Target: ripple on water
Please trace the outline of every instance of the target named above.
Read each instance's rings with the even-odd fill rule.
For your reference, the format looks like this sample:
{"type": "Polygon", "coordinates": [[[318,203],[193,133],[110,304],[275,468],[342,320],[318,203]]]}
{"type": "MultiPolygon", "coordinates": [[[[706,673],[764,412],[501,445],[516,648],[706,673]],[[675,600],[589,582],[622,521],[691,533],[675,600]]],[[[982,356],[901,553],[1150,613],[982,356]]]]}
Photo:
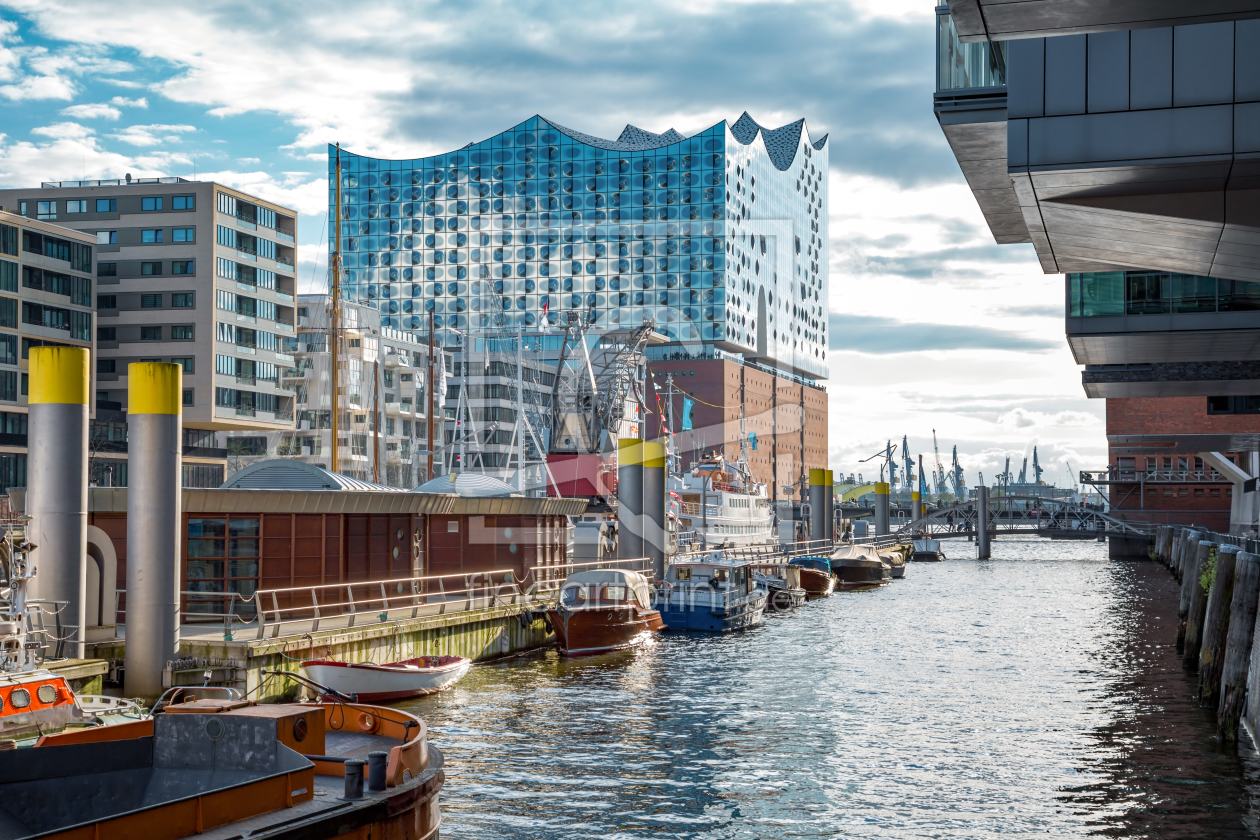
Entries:
{"type": "Polygon", "coordinates": [[[1248,803],[1260,790],[1260,764],[1249,749],[1241,757],[1217,747],[1212,714],[1191,702],[1193,687],[1174,652],[1177,586],[1156,563],[1110,561],[1099,543],[995,540],[993,561],[976,562],[972,544],[956,542],[945,564],[912,564],[906,578],[875,592],[841,594],[768,619],[761,629],[719,637],[667,633],[639,650],[570,661],[549,652],[476,667],[454,690],[405,704],[428,721],[433,740],[446,754],[443,836],[455,838],[670,838],[865,837],[1004,838],[1100,835],[1111,837],[1236,838],[1260,836],[1260,824],[1248,803]]]}

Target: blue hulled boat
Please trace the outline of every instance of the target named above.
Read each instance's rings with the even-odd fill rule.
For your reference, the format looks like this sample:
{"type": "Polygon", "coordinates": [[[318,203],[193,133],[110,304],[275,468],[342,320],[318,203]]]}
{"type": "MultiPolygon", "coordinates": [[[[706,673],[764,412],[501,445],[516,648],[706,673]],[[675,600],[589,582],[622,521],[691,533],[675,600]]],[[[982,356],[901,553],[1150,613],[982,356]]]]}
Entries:
{"type": "Polygon", "coordinates": [[[660,613],[667,629],[709,632],[726,632],[761,625],[767,598],[766,591],[757,586],[751,564],[727,558],[716,552],[704,558],[673,563],[667,568],[656,606],[660,613]]]}

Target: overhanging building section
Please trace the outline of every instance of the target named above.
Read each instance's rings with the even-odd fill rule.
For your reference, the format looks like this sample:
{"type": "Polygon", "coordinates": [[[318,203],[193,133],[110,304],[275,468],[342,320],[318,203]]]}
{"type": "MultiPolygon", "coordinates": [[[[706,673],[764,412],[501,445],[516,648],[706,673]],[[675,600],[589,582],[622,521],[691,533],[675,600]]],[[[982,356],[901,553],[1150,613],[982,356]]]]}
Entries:
{"type": "Polygon", "coordinates": [[[1260,20],[1237,21],[1011,41],[1008,48],[1008,171],[1040,260],[1047,271],[1097,271],[1120,267],[1160,269],[1229,279],[1260,280],[1260,20]]]}
{"type": "Polygon", "coordinates": [[[960,39],[964,42],[977,42],[993,39],[1006,40],[1192,24],[1260,17],[1255,2],[1235,0],[1091,0],[1083,3],[1079,0],[949,0],[948,6],[956,21],[960,39]]]}

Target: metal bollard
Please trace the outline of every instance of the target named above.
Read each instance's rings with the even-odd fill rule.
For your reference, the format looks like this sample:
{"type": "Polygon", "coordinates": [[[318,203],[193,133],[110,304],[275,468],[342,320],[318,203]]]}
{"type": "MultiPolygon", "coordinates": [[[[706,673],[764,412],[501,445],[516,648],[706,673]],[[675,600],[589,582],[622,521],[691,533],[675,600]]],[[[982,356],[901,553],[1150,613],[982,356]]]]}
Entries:
{"type": "Polygon", "coordinates": [[[368,753],[368,782],[367,786],[369,792],[378,792],[386,789],[386,774],[388,758],[388,753],[383,751],[373,751],[368,753]]]}
{"type": "Polygon", "coordinates": [[[344,764],[345,768],[344,799],[349,800],[363,799],[364,794],[364,768],[368,763],[360,759],[347,759],[344,764]]]}

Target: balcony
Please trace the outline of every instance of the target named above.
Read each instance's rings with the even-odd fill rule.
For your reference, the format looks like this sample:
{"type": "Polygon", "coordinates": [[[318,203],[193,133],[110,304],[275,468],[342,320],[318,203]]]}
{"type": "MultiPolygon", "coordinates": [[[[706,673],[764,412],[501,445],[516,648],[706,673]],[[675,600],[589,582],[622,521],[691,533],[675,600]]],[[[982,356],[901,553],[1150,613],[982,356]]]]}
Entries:
{"type": "Polygon", "coordinates": [[[257,380],[256,375],[239,373],[235,375],[235,380],[237,384],[256,386],[257,380]]]}
{"type": "Polygon", "coordinates": [[[254,408],[250,406],[239,406],[235,407],[235,416],[255,417],[256,413],[254,408]]]}
{"type": "Polygon", "coordinates": [[[277,229],[275,233],[277,240],[291,244],[295,242],[295,236],[291,233],[277,229]]]}
{"type": "Polygon", "coordinates": [[[278,330],[290,332],[294,332],[294,325],[292,321],[275,320],[275,325],[278,330]]]}
{"type": "Polygon", "coordinates": [[[237,257],[244,260],[256,262],[257,260],[257,255],[253,253],[242,251],[237,251],[237,257]]]}

